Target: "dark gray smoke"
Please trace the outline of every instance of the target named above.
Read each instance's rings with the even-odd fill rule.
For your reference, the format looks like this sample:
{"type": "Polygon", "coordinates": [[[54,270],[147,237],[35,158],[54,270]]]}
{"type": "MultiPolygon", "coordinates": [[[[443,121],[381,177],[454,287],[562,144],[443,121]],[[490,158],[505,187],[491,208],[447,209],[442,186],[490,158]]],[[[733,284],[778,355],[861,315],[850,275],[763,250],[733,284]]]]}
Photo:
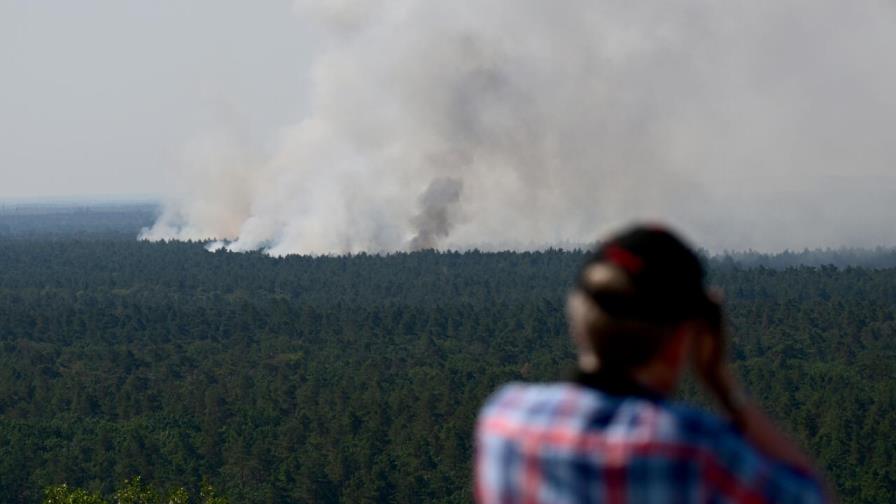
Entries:
{"type": "Polygon", "coordinates": [[[417,233],[410,242],[410,250],[432,249],[436,247],[441,239],[448,236],[456,225],[459,217],[459,205],[463,184],[461,180],[454,178],[435,178],[420,197],[419,202],[421,209],[420,213],[414,216],[411,222],[417,233]]]}
{"type": "Polygon", "coordinates": [[[229,141],[177,184],[187,189],[144,236],[148,238],[219,238],[232,250],[264,249],[274,254],[379,251],[426,247],[464,248],[474,244],[515,244],[525,247],[589,240],[631,219],[671,221],[695,242],[712,250],[896,245],[893,203],[896,199],[896,57],[896,14],[893,3],[875,0],[763,0],[744,2],[705,0],[567,0],[478,0],[474,2],[423,0],[306,0],[299,3],[300,16],[318,36],[307,97],[309,116],[284,130],[267,158],[241,156],[229,141]],[[463,180],[463,190],[436,199],[438,180],[463,180]]]}

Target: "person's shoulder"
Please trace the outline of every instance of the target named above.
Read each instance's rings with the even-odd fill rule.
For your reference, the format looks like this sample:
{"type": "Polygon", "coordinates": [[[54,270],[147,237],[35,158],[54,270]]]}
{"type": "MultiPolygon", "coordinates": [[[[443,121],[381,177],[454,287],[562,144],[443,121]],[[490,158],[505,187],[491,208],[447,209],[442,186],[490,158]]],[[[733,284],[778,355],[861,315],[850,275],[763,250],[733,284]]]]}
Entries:
{"type": "Polygon", "coordinates": [[[739,441],[739,434],[732,425],[716,415],[683,403],[632,396],[622,396],[610,394],[572,382],[527,383],[523,382],[512,382],[501,386],[487,398],[479,414],[480,421],[487,419],[499,419],[500,423],[524,424],[529,428],[541,426],[546,428],[559,425],[587,432],[602,432],[614,427],[615,434],[630,433],[645,441],[686,445],[708,453],[715,451],[718,446],[729,447],[739,441]]]}
{"type": "Polygon", "coordinates": [[[762,455],[751,445],[737,426],[728,419],[712,412],[686,403],[670,402],[664,406],[661,421],[657,422],[657,436],[665,441],[687,446],[704,459],[709,459],[724,466],[739,466],[749,459],[762,459],[762,455]]]}
{"type": "Polygon", "coordinates": [[[519,409],[552,403],[561,400],[573,392],[570,384],[561,382],[549,383],[509,382],[496,389],[485,401],[482,411],[486,412],[491,410],[513,408],[519,409]]]}
{"type": "Polygon", "coordinates": [[[561,417],[579,414],[598,405],[601,399],[580,386],[567,382],[529,383],[523,382],[512,382],[501,386],[487,398],[480,412],[480,418],[496,417],[513,418],[526,422],[557,420],[561,417]]]}
{"type": "Polygon", "coordinates": [[[672,434],[696,443],[716,444],[720,438],[728,438],[737,439],[741,437],[739,432],[731,422],[711,412],[686,403],[669,401],[665,403],[663,408],[669,420],[668,425],[672,434]]]}
{"type": "MultiPolygon", "coordinates": [[[[521,416],[543,416],[548,413],[555,415],[562,413],[584,415],[612,412],[614,418],[609,420],[629,420],[633,421],[647,420],[641,417],[652,416],[652,422],[664,438],[680,438],[709,445],[718,441],[720,437],[739,436],[731,423],[711,413],[684,403],[662,400],[656,401],[630,396],[615,396],[571,382],[528,383],[524,382],[511,382],[501,386],[487,398],[480,412],[480,416],[515,414],[521,416]]],[[[590,422],[591,427],[599,427],[599,423],[590,422]]]]}

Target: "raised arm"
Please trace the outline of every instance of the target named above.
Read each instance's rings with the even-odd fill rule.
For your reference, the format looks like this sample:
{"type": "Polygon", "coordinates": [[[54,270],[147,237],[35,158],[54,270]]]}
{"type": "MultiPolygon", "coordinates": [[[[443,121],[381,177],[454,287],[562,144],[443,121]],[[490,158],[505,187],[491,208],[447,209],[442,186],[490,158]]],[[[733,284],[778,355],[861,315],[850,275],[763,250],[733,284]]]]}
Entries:
{"type": "Polygon", "coordinates": [[[786,464],[811,473],[817,473],[810,457],[763,412],[761,408],[747,397],[742,386],[730,370],[725,357],[726,327],[719,300],[703,331],[699,331],[693,350],[693,359],[696,373],[706,387],[720,403],[732,419],[741,429],[747,440],[756,448],[768,456],[786,464]]]}

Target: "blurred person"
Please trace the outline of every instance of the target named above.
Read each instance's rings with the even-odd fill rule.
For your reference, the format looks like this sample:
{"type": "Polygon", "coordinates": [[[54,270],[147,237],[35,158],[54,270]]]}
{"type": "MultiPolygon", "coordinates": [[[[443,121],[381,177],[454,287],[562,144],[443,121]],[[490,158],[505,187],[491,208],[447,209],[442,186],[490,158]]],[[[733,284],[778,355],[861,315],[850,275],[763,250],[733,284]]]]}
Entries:
{"type": "Polygon", "coordinates": [[[683,502],[823,502],[827,500],[820,477],[807,456],[746,395],[724,359],[725,326],[720,297],[706,290],[703,266],[694,252],[672,233],[660,227],[637,226],[609,238],[585,261],[566,303],[569,328],[578,353],[577,371],[571,381],[546,384],[511,383],[502,387],[487,400],[476,426],[475,494],[478,503],[683,502]],[[724,417],[670,400],[689,367],[726,413],[724,417]]]}

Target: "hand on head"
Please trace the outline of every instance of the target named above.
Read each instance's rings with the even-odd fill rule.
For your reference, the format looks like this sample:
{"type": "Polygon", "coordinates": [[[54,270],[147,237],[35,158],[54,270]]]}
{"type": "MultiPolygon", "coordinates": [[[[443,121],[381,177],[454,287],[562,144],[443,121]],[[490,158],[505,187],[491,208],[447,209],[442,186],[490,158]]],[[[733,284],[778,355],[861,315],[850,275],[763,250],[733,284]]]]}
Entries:
{"type": "Polygon", "coordinates": [[[735,417],[743,406],[744,398],[741,389],[729,368],[726,357],[728,333],[722,306],[723,297],[719,291],[710,291],[708,295],[709,302],[704,315],[697,325],[692,344],[692,360],[694,371],[698,378],[728,412],[735,417]]]}
{"type": "Polygon", "coordinates": [[[708,386],[712,388],[722,374],[725,367],[726,337],[720,298],[714,298],[708,305],[705,316],[695,324],[696,329],[692,349],[692,360],[696,375],[708,386]]]}

